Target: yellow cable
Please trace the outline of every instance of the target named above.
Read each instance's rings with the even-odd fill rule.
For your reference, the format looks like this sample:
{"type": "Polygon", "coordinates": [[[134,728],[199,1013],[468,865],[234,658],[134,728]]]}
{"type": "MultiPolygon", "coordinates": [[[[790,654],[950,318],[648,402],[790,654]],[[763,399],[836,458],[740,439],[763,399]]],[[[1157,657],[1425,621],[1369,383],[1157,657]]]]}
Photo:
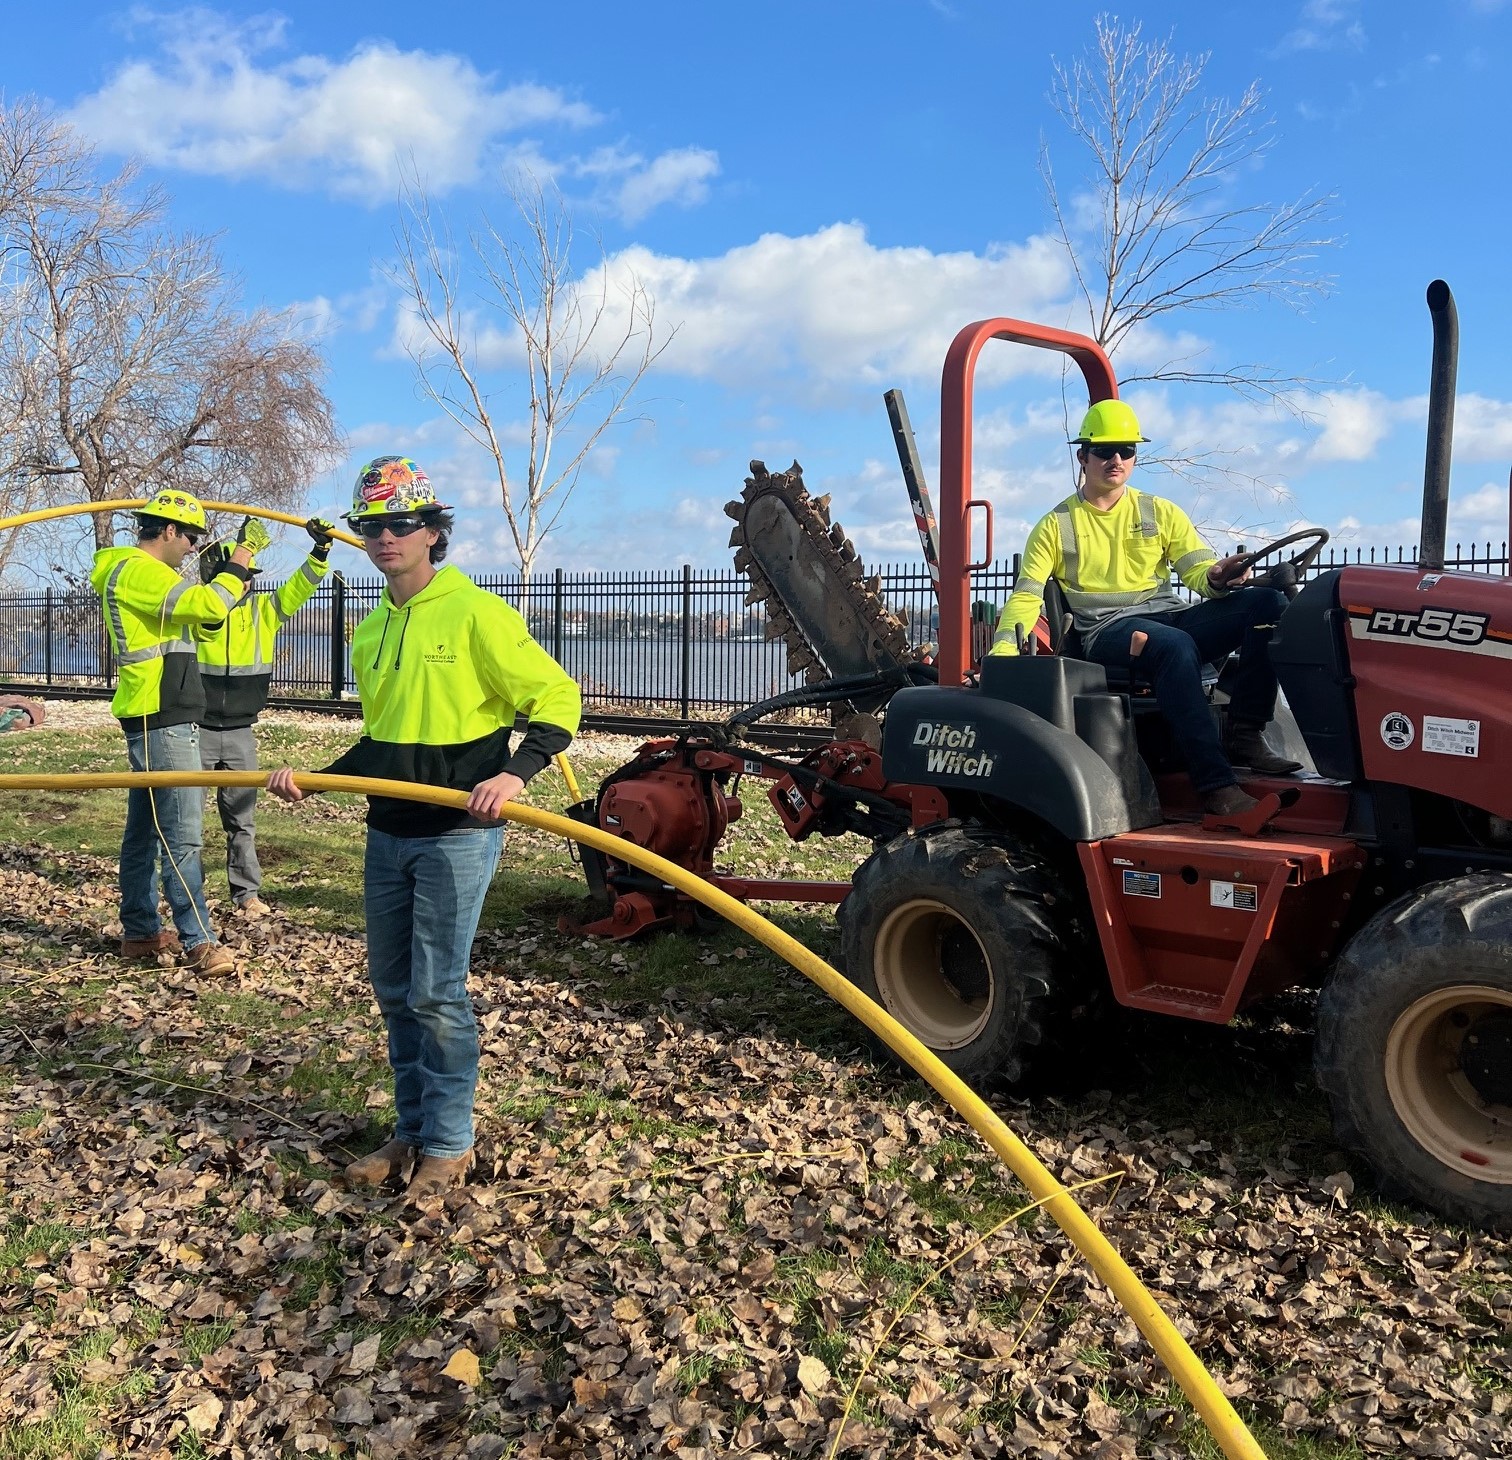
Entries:
{"type": "MultiPolygon", "coordinates": [[[[1137,1325],[1183,1390],[1228,1460],[1266,1460],[1265,1454],[1210,1374],[1155,1299],[1068,1191],[975,1092],[895,1019],[819,957],[755,911],[672,862],[598,828],[529,807],[512,804],[502,807],[502,817],[552,834],[580,841],[657,877],[716,912],[790,963],[862,1022],[931,1085],[986,1141],[1068,1236],[1137,1325]]],[[[126,789],[144,786],[267,786],[264,772],[161,772],[152,774],[82,773],[63,775],[0,775],[0,790],[126,789]]],[[[469,794],[401,781],[299,772],[295,784],[305,792],[353,792],[462,808],[469,794]]]]}
{"type": "MultiPolygon", "coordinates": [[[[77,503],[37,510],[0,519],[0,531],[33,523],[76,515],[138,510],[146,505],[149,498],[115,499],[102,502],[77,503]]],[[[208,511],[218,511],[251,516],[302,527],[308,519],[291,514],[243,504],[202,501],[201,505],[208,511]]],[[[359,549],[363,548],[363,541],[356,536],[333,528],[333,538],[359,549]]]]}
{"type": "Polygon", "coordinates": [[[583,799],[579,784],[564,751],[553,756],[555,763],[564,780],[570,799],[568,804],[577,804],[583,799]]]}

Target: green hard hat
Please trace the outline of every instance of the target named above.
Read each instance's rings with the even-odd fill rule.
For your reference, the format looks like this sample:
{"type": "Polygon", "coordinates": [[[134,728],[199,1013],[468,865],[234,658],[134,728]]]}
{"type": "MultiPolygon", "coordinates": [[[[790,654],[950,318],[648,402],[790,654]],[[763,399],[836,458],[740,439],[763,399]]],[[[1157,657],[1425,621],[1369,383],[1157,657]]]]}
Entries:
{"type": "Polygon", "coordinates": [[[1118,399],[1108,399],[1092,404],[1083,419],[1078,435],[1072,439],[1072,445],[1113,444],[1145,442],[1149,439],[1142,435],[1137,415],[1128,404],[1118,399]]]}

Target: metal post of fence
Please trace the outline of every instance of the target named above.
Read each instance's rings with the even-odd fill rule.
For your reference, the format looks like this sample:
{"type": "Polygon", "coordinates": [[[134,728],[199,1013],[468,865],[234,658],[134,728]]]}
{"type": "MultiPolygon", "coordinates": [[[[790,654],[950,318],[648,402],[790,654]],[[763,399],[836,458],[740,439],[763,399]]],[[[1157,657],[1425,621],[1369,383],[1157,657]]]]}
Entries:
{"type": "Polygon", "coordinates": [[[560,664],[563,658],[564,624],[564,570],[559,567],[554,570],[553,627],[552,635],[553,643],[552,657],[560,664]]]}
{"type": "Polygon", "coordinates": [[[346,683],[346,605],[345,601],[346,587],[343,577],[338,570],[331,579],[330,662],[330,698],[340,701],[344,696],[346,683]]]}
{"type": "Polygon", "coordinates": [[[50,686],[53,679],[53,590],[50,586],[45,590],[44,649],[44,660],[45,682],[50,686]]]}
{"type": "Polygon", "coordinates": [[[692,569],[690,564],[684,563],[682,567],[680,717],[686,721],[690,713],[692,621],[692,569]]]}

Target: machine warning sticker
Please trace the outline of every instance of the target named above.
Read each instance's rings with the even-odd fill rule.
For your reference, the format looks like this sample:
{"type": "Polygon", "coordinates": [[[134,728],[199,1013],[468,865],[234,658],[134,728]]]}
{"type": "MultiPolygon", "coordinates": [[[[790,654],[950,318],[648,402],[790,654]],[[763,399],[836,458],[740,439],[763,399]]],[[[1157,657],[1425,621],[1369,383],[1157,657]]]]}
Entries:
{"type": "Polygon", "coordinates": [[[1478,758],[1480,721],[1432,716],[1424,716],[1422,751],[1429,753],[1478,758]]]}
{"type": "Polygon", "coordinates": [[[1210,884],[1210,906],[1244,912],[1256,912],[1258,907],[1258,885],[1213,880],[1210,884]]]}
{"type": "Polygon", "coordinates": [[[1153,898],[1161,898],[1161,874],[1126,870],[1123,873],[1123,895],[1153,898]]]}
{"type": "Polygon", "coordinates": [[[1384,716],[1380,724],[1380,737],[1386,747],[1394,751],[1402,751],[1411,747],[1415,739],[1415,727],[1410,717],[1401,712],[1392,712],[1384,716]]]}

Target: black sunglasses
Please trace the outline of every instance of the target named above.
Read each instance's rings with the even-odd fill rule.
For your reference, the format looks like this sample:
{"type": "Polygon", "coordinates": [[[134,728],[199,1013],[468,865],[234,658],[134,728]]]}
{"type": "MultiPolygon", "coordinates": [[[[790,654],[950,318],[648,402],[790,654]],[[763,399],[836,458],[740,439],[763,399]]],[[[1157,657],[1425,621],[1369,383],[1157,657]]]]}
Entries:
{"type": "Polygon", "coordinates": [[[1136,456],[1137,446],[1132,444],[1116,444],[1112,445],[1089,445],[1087,449],[1094,456],[1101,460],[1107,461],[1117,457],[1123,460],[1131,460],[1136,456]]]}
{"type": "Polygon", "coordinates": [[[199,531],[187,528],[175,523],[179,535],[187,540],[191,548],[196,547],[200,542],[202,535],[199,531]]]}
{"type": "Polygon", "coordinates": [[[384,518],[359,520],[353,524],[356,530],[366,540],[377,540],[386,530],[395,537],[404,537],[423,529],[427,524],[419,517],[384,517],[384,518]]]}

